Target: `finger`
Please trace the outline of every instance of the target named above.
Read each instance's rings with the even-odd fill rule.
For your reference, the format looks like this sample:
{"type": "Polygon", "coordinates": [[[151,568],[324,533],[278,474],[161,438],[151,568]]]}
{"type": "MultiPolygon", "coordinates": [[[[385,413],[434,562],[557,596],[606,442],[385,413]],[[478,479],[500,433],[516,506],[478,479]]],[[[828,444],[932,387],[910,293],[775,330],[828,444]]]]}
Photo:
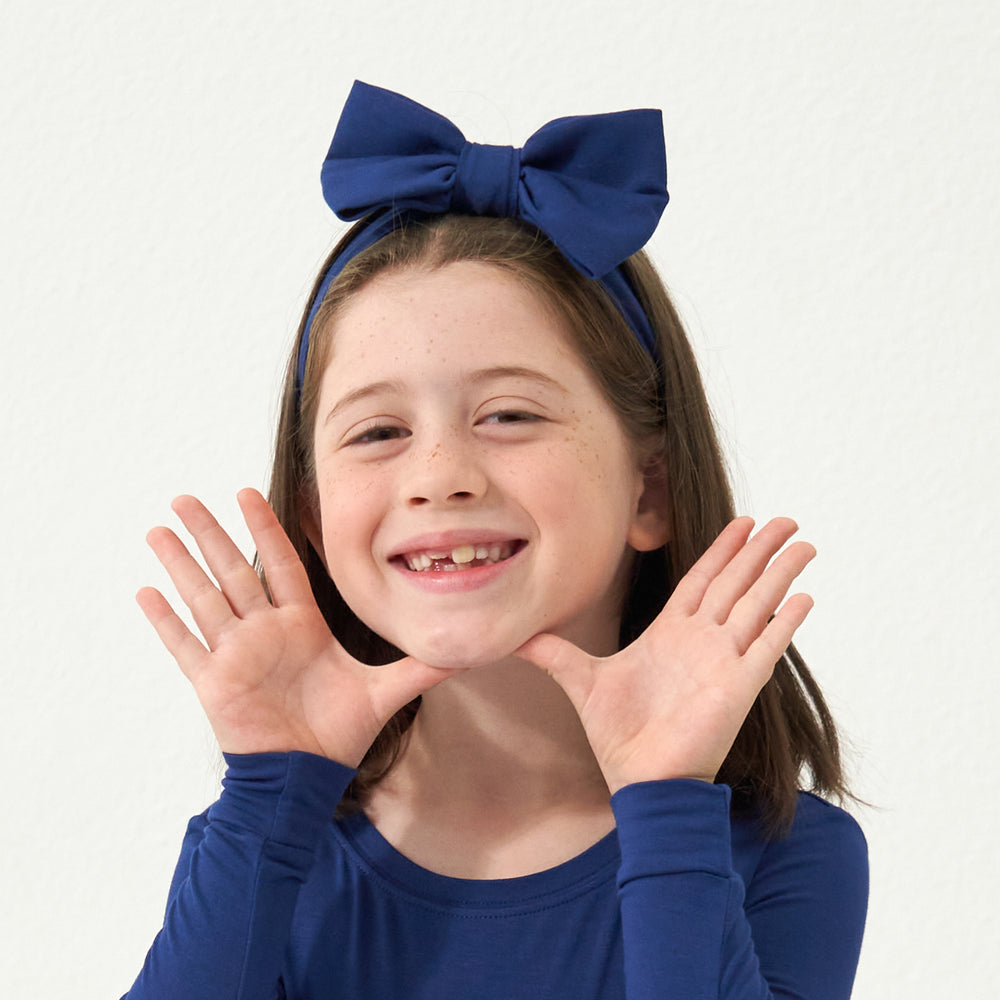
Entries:
{"type": "Polygon", "coordinates": [[[211,647],[222,632],[234,622],[233,610],[226,598],[177,536],[169,528],[159,527],[151,530],[147,535],[147,542],[168,574],[181,599],[191,612],[200,631],[211,647]]]}
{"type": "Polygon", "coordinates": [[[178,617],[162,594],[154,588],[147,587],[141,589],[136,595],[136,600],[146,618],[153,627],[164,646],[174,658],[185,675],[191,679],[204,660],[207,651],[200,641],[193,635],[182,620],[178,617]]]}
{"type": "Polygon", "coordinates": [[[200,501],[190,496],[180,496],[173,501],[172,508],[191,534],[233,612],[240,618],[269,605],[268,600],[255,570],[216,519],[200,501]]]}
{"type": "Polygon", "coordinates": [[[266,499],[256,490],[248,488],[239,492],[237,499],[247,525],[256,546],[258,555],[265,573],[273,604],[277,607],[314,601],[306,570],[299,556],[266,499]]]}
{"type": "Polygon", "coordinates": [[[699,608],[710,585],[744,546],[754,526],[753,518],[740,517],[729,523],[710,546],[678,583],[668,603],[671,608],[686,614],[694,614],[699,608]]]}
{"type": "Polygon", "coordinates": [[[586,702],[593,687],[595,660],[570,641],[551,634],[538,634],[516,650],[515,654],[549,673],[565,692],[575,707],[580,710],[586,702]]]}
{"type": "Polygon", "coordinates": [[[816,554],[815,548],[807,542],[796,542],[783,551],[736,604],[725,624],[735,637],[739,649],[743,653],[760,636],[795,580],[816,554]]]}
{"type": "Polygon", "coordinates": [[[705,593],[699,610],[721,625],[727,621],[735,605],[759,580],[773,557],[799,528],[791,518],[775,518],[770,521],[755,535],[748,540],[710,584],[705,593]]]}
{"type": "Polygon", "coordinates": [[[766,671],[768,676],[793,639],[795,633],[804,621],[811,610],[814,602],[808,594],[796,594],[789,598],[746,651],[743,660],[748,660],[759,669],[766,671]]]}

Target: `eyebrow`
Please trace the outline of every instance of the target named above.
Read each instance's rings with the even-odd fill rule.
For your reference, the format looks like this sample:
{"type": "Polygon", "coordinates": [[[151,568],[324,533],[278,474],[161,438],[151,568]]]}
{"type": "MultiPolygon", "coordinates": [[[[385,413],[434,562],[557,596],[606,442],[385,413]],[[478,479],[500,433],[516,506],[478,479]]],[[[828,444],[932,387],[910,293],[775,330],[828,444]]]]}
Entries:
{"type": "MultiPolygon", "coordinates": [[[[463,377],[462,382],[476,386],[488,382],[506,378],[528,380],[566,395],[568,391],[562,384],[539,370],[523,366],[494,366],[489,368],[478,369],[463,377]]],[[[360,386],[346,393],[330,410],[324,419],[324,425],[349,406],[372,396],[384,393],[403,393],[406,387],[401,379],[378,381],[360,386]]]]}
{"type": "Polygon", "coordinates": [[[474,385],[478,385],[489,381],[506,378],[517,378],[535,382],[546,387],[555,389],[564,394],[569,392],[562,384],[539,370],[523,366],[495,366],[490,368],[480,369],[469,374],[464,381],[474,385]]]}
{"type": "Polygon", "coordinates": [[[387,392],[401,392],[404,388],[403,382],[399,380],[383,380],[358,387],[352,390],[342,397],[330,410],[324,419],[324,426],[332,419],[343,410],[351,405],[368,397],[387,392]]]}

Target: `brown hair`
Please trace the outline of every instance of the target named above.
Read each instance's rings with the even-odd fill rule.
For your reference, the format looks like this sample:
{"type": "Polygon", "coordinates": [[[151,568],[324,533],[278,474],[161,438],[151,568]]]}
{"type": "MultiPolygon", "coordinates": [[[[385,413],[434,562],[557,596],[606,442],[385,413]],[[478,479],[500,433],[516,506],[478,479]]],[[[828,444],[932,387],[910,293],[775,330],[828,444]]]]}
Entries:
{"type": "MultiPolygon", "coordinates": [[[[579,353],[620,418],[627,436],[642,453],[663,458],[669,506],[670,542],[664,549],[638,555],[624,609],[620,639],[623,646],[640,634],[660,610],[676,584],[734,516],[734,504],[712,418],[693,352],[668,294],[646,255],[640,252],[621,265],[657,335],[659,362],[651,360],[601,285],[578,274],[546,238],[527,225],[511,220],[443,215],[402,226],[349,261],[326,294],[313,322],[301,401],[296,381],[298,344],[323,277],[321,273],[305,312],[287,369],[268,499],[305,564],[316,600],[334,634],[354,656],[370,664],[386,663],[402,654],[366,626],[346,606],[300,524],[304,506],[317,504],[312,440],[319,381],[327,363],[333,320],[346,302],[378,274],[397,267],[437,268],[456,261],[479,261],[507,270],[528,284],[565,319],[579,353]]],[[[734,807],[759,809],[769,835],[779,835],[790,826],[804,769],[809,789],[833,796],[846,796],[835,725],[819,688],[798,652],[790,646],[752,707],[716,779],[732,786],[734,807]]],[[[355,808],[397,760],[404,735],[419,708],[419,698],[392,718],[370,749],[344,799],[341,809],[355,808]]],[[[354,234],[353,229],[330,255],[323,273],[354,234]]]]}

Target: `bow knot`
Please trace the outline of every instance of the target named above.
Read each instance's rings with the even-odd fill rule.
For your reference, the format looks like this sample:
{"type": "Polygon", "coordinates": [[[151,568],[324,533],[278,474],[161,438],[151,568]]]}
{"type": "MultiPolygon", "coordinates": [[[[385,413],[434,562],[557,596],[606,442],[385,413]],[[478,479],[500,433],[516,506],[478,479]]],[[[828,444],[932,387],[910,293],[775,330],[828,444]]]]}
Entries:
{"type": "Polygon", "coordinates": [[[451,210],[459,213],[506,218],[518,217],[518,189],[521,173],[521,150],[510,146],[488,145],[465,141],[457,161],[451,200],[451,210]]]}

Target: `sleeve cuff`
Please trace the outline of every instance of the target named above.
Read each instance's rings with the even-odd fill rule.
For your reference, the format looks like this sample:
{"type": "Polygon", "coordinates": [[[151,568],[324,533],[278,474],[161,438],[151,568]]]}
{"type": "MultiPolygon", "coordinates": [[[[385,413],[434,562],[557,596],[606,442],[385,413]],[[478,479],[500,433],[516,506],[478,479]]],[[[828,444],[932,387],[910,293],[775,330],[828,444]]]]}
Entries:
{"type": "Polygon", "coordinates": [[[310,848],[316,843],[321,830],[332,820],[336,807],[355,772],[351,768],[320,756],[298,751],[288,753],[224,754],[228,766],[223,782],[223,795],[209,810],[207,819],[246,830],[262,838],[276,841],[293,847],[310,848]]]}
{"type": "Polygon", "coordinates": [[[610,799],[617,823],[622,862],[619,872],[619,886],[633,879],[684,872],[702,872],[725,878],[733,876],[730,818],[730,788],[726,785],[716,785],[692,779],[673,779],[632,784],[621,789],[610,799]]]}

